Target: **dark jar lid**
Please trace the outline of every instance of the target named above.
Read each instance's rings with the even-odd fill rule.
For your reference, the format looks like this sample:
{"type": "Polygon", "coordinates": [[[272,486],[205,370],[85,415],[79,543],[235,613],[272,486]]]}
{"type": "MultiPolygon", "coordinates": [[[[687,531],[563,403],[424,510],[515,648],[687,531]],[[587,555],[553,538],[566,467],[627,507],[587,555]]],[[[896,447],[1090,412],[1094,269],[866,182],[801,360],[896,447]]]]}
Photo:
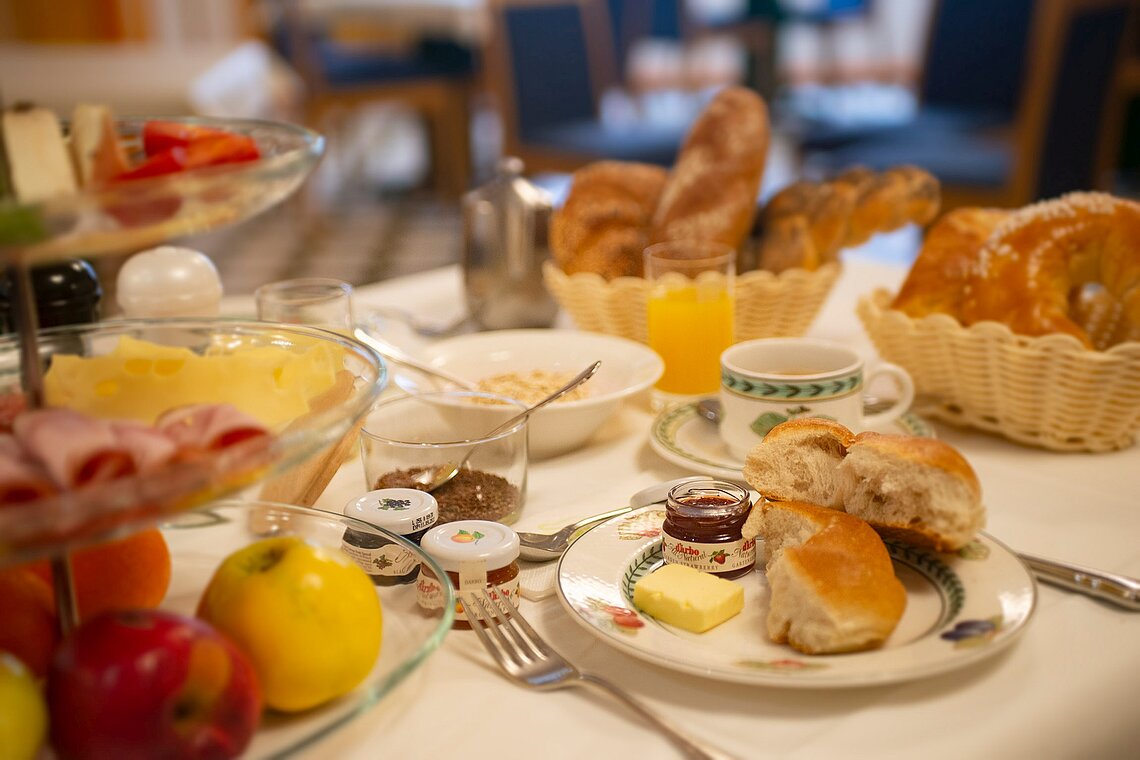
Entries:
{"type": "MultiPolygon", "coordinates": [[[[102,289],[94,269],[84,260],[67,260],[33,267],[30,271],[30,278],[35,297],[37,319],[40,327],[51,327],[96,322],[99,317],[98,309],[102,296],[102,289]]],[[[11,332],[15,331],[16,320],[13,290],[10,274],[6,273],[0,279],[0,331],[11,332]]]]}

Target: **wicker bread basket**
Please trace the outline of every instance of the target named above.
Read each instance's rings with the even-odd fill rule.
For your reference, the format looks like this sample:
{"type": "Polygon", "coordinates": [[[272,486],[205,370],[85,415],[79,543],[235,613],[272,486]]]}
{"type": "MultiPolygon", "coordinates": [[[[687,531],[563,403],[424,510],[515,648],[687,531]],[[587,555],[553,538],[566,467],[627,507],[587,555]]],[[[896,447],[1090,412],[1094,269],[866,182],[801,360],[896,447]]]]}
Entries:
{"type": "MultiPolygon", "coordinates": [[[[749,271],[735,278],[735,333],[738,341],[764,337],[797,336],[805,333],[822,306],[840,273],[839,264],[829,263],[814,271],[791,269],[777,275],[767,271],[749,271]]],[[[622,277],[607,281],[599,275],[590,273],[565,274],[554,262],[547,261],[543,270],[546,287],[579,328],[643,342],[647,341],[646,319],[648,283],[644,278],[622,277]]]]}
{"type": "Polygon", "coordinates": [[[1104,351],[1087,350],[1073,336],[1059,334],[1033,338],[1014,335],[1006,326],[990,321],[966,327],[945,314],[915,319],[889,308],[893,295],[882,289],[860,299],[856,311],[882,358],[907,368],[914,380],[918,396],[930,398],[930,404],[921,408],[922,413],[948,422],[998,433],[1014,441],[1060,451],[1106,451],[1130,447],[1140,426],[1140,342],[1124,342],[1104,351]]]}

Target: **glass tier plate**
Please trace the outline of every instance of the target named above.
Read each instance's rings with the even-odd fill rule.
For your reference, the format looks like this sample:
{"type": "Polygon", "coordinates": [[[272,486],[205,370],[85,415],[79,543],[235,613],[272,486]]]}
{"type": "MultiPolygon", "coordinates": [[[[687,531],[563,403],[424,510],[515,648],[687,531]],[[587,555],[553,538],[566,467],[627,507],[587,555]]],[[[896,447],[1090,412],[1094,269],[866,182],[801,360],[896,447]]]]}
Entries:
{"type": "MultiPolygon", "coordinates": [[[[266,713],[244,757],[259,758],[287,756],[318,742],[366,712],[373,727],[400,719],[400,712],[373,708],[410,676],[436,650],[451,628],[455,605],[450,586],[445,586],[443,606],[432,614],[418,607],[415,582],[403,585],[375,586],[384,613],[380,657],[366,679],[351,693],[315,709],[292,715],[266,713]]],[[[339,547],[346,527],[382,535],[413,553],[439,577],[445,577],[442,568],[416,545],[384,530],[335,513],[255,501],[246,502],[226,501],[178,516],[161,526],[172,556],[172,580],[162,608],[193,616],[201,595],[218,565],[227,555],[259,539],[271,536],[296,535],[321,545],[339,547]]],[[[413,695],[418,686],[413,678],[399,693],[413,695]]],[[[337,647],[337,640],[313,641],[312,646],[337,647]]]]}
{"type": "MultiPolygon", "coordinates": [[[[134,180],[29,205],[0,199],[0,254],[5,261],[31,264],[68,257],[132,251],[156,245],[175,237],[216,229],[248,218],[288,197],[302,183],[324,151],[324,137],[300,126],[262,121],[197,118],[162,119],[212,127],[250,136],[257,142],[262,157],[258,160],[191,170],[152,178],[134,180]]],[[[141,131],[148,118],[117,121],[121,139],[136,159],[141,152],[141,131]]]]}
{"type": "MultiPolygon", "coordinates": [[[[166,517],[233,493],[286,470],[350,433],[388,381],[387,367],[375,353],[353,339],[318,328],[221,319],[209,320],[166,319],[109,321],[96,324],[39,331],[39,351],[48,370],[54,355],[72,354],[90,357],[109,354],[124,335],[161,345],[186,348],[197,354],[233,353],[249,347],[270,347],[299,352],[316,345],[332,349],[348,375],[341,378],[350,386],[341,398],[280,425],[266,446],[264,439],[244,442],[194,460],[167,465],[149,473],[97,484],[27,503],[0,507],[0,566],[34,558],[126,534],[166,517]]],[[[20,342],[12,336],[0,342],[0,400],[22,403],[20,342]]],[[[163,382],[157,369],[146,382],[163,382]]],[[[199,398],[186,398],[184,402],[211,400],[199,398]]]]}

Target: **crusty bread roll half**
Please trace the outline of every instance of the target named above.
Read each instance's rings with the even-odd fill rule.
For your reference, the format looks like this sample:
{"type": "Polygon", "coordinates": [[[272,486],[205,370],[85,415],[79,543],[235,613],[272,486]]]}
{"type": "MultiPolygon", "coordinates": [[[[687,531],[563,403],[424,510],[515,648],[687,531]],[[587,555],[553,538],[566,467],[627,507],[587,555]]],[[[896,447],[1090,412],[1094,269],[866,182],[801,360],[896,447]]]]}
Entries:
{"type": "Polygon", "coordinates": [[[857,435],[838,467],[840,499],[845,511],[866,521],[886,537],[941,551],[954,551],[967,544],[984,525],[985,517],[979,482],[970,465],[953,447],[935,439],[865,432],[857,435]]]}
{"type": "Polygon", "coordinates": [[[841,495],[838,479],[838,468],[855,436],[851,431],[839,423],[819,418],[807,418],[790,420],[773,427],[760,444],[753,447],[747,455],[744,470],[745,479],[753,488],[767,499],[804,501],[842,510],[841,495]]]}
{"type": "Polygon", "coordinates": [[[766,574],[770,592],[767,626],[770,638],[808,654],[852,652],[880,646],[897,626],[906,606],[906,592],[894,573],[893,565],[883,541],[866,523],[850,515],[803,502],[767,502],[753,511],[746,526],[750,535],[762,536],[766,554],[766,574]]]}
{"type": "Polygon", "coordinates": [[[854,435],[842,425],[826,419],[802,418],[777,425],[747,455],[743,478],[756,490],[769,500],[797,500],[839,509],[863,519],[882,534],[907,543],[947,551],[959,550],[984,526],[985,516],[978,479],[967,461],[951,446],[935,439],[868,432],[854,435]]]}

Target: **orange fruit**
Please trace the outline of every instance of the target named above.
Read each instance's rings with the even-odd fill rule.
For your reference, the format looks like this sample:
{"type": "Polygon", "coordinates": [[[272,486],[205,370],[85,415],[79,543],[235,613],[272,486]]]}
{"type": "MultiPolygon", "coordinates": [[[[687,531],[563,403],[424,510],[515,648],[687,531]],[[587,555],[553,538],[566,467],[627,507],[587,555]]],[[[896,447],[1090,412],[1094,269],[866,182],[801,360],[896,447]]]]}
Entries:
{"type": "Polygon", "coordinates": [[[3,622],[0,626],[0,650],[11,652],[19,659],[38,677],[45,676],[59,639],[52,590],[49,584],[25,565],[0,571],[0,606],[3,622]]]}
{"type": "MultiPolygon", "coordinates": [[[[159,529],[149,528],[122,539],[100,544],[73,552],[70,556],[76,599],[80,620],[87,620],[104,611],[156,607],[162,602],[169,585],[171,574],[171,561],[169,549],[159,529]]],[[[35,570],[38,575],[50,583],[51,573],[48,563],[36,563],[35,570]]]]}

